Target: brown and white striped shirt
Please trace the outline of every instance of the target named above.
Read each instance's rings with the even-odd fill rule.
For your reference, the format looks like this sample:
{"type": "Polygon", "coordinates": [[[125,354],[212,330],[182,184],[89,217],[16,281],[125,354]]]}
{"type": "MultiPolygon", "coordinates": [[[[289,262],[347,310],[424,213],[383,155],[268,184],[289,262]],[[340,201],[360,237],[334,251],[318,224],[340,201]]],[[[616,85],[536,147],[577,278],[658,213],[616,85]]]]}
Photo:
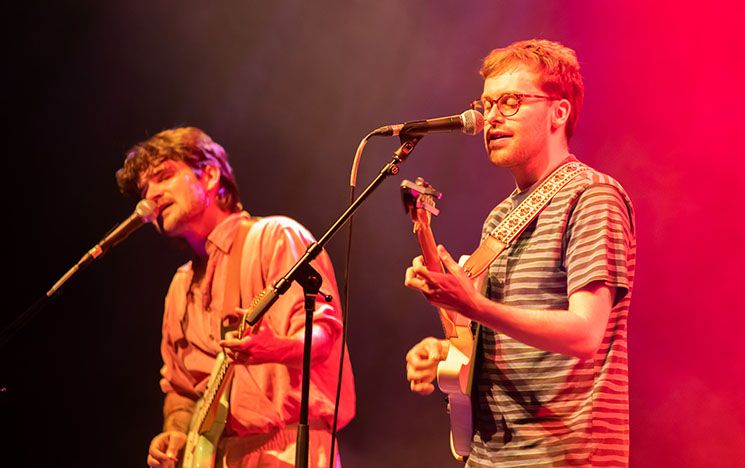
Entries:
{"type": "MultiPolygon", "coordinates": [[[[593,282],[599,281],[616,288],[617,292],[602,344],[593,359],[582,359],[534,348],[493,330],[482,327],[480,361],[475,388],[475,432],[468,467],[562,466],[627,466],[629,442],[627,337],[627,320],[634,274],[636,244],[633,209],[630,199],[617,181],[596,171],[588,171],[569,182],[521,235],[489,268],[485,294],[492,300],[522,308],[567,311],[569,295],[593,282]]],[[[530,193],[516,191],[493,210],[484,224],[483,236],[495,228],[503,218],[530,193]]]]}

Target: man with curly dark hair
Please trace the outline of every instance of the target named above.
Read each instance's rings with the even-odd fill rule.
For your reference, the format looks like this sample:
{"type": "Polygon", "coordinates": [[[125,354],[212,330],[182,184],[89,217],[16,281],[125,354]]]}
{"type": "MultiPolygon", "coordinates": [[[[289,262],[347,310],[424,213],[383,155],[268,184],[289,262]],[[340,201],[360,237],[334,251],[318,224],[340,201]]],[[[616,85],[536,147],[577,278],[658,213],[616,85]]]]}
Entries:
{"type": "MultiPolygon", "coordinates": [[[[177,270],[166,295],[161,350],[163,361],[160,385],[165,394],[163,431],[152,439],[147,460],[150,466],[172,466],[177,460],[195,455],[183,451],[198,400],[203,396],[219,355],[225,350],[232,367],[232,384],[226,396],[230,408],[220,437],[207,446],[216,466],[232,467],[257,466],[293,467],[301,393],[301,378],[305,316],[303,291],[295,284],[267,312],[252,333],[240,337],[234,329],[241,317],[238,307],[248,307],[254,297],[288,271],[314,239],[306,229],[292,219],[279,216],[253,218],[242,209],[237,184],[225,150],[200,129],[189,127],[165,130],[134,146],[127,154],[123,167],[116,174],[121,191],[157,203],[157,229],[168,237],[184,239],[193,252],[193,259],[177,270]]],[[[311,388],[309,406],[309,467],[327,467],[330,461],[331,433],[341,345],[342,320],[333,268],[325,251],[312,264],[323,278],[324,290],[333,294],[332,302],[318,301],[313,324],[311,388]]],[[[346,425],[354,415],[354,383],[346,353],[338,427],[346,425]]]]}

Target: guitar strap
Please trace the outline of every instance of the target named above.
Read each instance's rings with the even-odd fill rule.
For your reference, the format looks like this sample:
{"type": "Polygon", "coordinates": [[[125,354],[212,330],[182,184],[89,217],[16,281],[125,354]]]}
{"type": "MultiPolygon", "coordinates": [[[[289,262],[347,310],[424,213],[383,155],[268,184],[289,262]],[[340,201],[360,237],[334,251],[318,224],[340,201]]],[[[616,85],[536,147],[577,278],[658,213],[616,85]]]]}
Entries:
{"type": "Polygon", "coordinates": [[[569,182],[577,176],[591,169],[575,159],[560,166],[550,175],[524,200],[503,219],[496,228],[491,231],[464,264],[463,269],[470,278],[476,278],[488,268],[504,250],[508,248],[549,203],[556,194],[569,182]]]}
{"type": "Polygon", "coordinates": [[[223,302],[223,310],[221,326],[221,333],[223,340],[226,333],[237,328],[239,320],[229,320],[235,317],[235,312],[237,308],[242,306],[241,293],[241,262],[243,250],[248,233],[259,218],[251,218],[241,221],[237,229],[229,255],[228,262],[228,272],[223,302]]]}

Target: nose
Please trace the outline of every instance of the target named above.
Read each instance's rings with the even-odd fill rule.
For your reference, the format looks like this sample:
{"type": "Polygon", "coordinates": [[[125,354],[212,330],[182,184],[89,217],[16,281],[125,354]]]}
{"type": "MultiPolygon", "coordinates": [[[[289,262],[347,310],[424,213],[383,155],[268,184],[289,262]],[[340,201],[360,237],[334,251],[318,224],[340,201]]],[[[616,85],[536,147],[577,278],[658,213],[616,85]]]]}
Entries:
{"type": "Polygon", "coordinates": [[[143,198],[153,201],[157,204],[162,196],[163,192],[161,188],[159,183],[155,182],[150,182],[147,186],[144,193],[143,198]]]}
{"type": "Polygon", "coordinates": [[[486,121],[490,124],[490,126],[494,127],[496,123],[504,122],[505,118],[497,108],[497,105],[493,105],[489,110],[484,116],[486,121]]]}

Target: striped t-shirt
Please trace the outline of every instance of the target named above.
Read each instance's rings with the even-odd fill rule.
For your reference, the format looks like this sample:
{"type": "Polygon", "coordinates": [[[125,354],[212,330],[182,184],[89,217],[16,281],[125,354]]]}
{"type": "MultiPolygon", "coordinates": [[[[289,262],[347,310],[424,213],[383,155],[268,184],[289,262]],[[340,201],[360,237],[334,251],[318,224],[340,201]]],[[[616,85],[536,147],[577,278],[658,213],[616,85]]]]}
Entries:
{"type": "MultiPolygon", "coordinates": [[[[627,320],[634,275],[636,245],[631,201],[618,182],[596,171],[587,171],[569,182],[519,237],[489,268],[485,293],[490,299],[521,308],[567,311],[569,295],[595,281],[601,281],[617,290],[603,341],[593,359],[583,359],[537,349],[486,327],[481,328],[481,350],[475,390],[475,432],[468,467],[565,466],[627,466],[629,441],[628,406],[627,320]]],[[[492,211],[484,225],[483,236],[492,231],[529,193],[516,191],[492,211]]]]}

